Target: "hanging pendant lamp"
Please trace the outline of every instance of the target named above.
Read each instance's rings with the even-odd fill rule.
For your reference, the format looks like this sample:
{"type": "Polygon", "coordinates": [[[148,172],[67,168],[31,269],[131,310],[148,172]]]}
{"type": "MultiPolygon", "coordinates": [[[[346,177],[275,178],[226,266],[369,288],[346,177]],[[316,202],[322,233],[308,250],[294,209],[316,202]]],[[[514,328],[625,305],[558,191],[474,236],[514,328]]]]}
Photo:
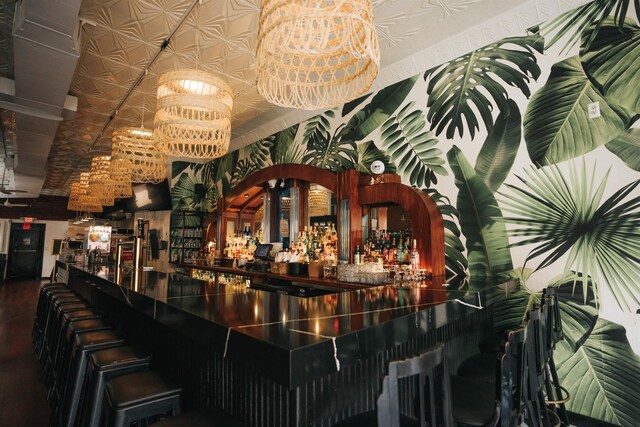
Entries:
{"type": "Polygon", "coordinates": [[[80,179],[78,183],[80,188],[79,192],[78,203],[79,211],[83,212],[87,212],[98,213],[103,211],[103,207],[98,198],[95,194],[90,191],[90,172],[82,172],[80,175],[80,179]]]}
{"type": "Polygon", "coordinates": [[[71,183],[71,189],[68,200],[67,209],[73,211],[80,211],[80,197],[82,194],[81,189],[81,185],[79,182],[71,183]]]}
{"type": "Polygon", "coordinates": [[[182,69],[169,72],[161,76],[158,81],[154,136],[157,148],[163,153],[171,156],[204,159],[211,159],[220,157],[227,153],[231,134],[231,115],[233,100],[231,88],[224,80],[205,71],[194,69],[182,69]]]}
{"type": "Polygon", "coordinates": [[[153,132],[143,127],[138,128],[134,127],[126,127],[115,130],[112,135],[112,175],[117,174],[129,175],[132,182],[145,183],[158,183],[166,179],[167,171],[167,156],[159,151],[154,144],[153,132]]]}
{"type": "Polygon", "coordinates": [[[312,110],[334,107],[354,99],[366,92],[377,76],[380,56],[375,27],[371,0],[263,0],[260,14],[256,60],[256,81],[258,92],[271,103],[284,107],[312,110]]]}
{"type": "Polygon", "coordinates": [[[115,202],[113,181],[111,179],[111,156],[102,155],[93,157],[91,163],[91,169],[89,183],[89,191],[95,195],[103,206],[113,206],[115,202]]]}

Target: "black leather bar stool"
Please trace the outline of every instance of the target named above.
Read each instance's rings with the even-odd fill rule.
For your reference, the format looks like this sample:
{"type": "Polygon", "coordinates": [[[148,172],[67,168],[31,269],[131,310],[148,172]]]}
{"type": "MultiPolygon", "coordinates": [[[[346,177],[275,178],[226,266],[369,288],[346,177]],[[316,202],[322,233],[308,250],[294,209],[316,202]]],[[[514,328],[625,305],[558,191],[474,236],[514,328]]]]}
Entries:
{"type": "Polygon", "coordinates": [[[240,426],[239,422],[235,420],[223,412],[212,407],[205,408],[178,415],[152,424],[153,427],[236,427],[240,426]]]}
{"type": "Polygon", "coordinates": [[[109,330],[113,329],[109,324],[99,319],[92,319],[88,320],[79,320],[69,324],[65,333],[65,338],[60,345],[62,346],[58,356],[61,361],[53,371],[53,379],[48,391],[47,397],[53,409],[56,410],[63,390],[64,381],[68,376],[72,363],[72,350],[76,335],[85,333],[109,330]]]}
{"type": "Polygon", "coordinates": [[[63,359],[62,350],[66,332],[70,324],[77,321],[84,320],[101,319],[102,315],[97,311],[93,309],[86,308],[82,310],[63,311],[62,319],[60,328],[58,330],[58,334],[54,341],[53,352],[53,362],[51,365],[49,372],[44,372],[50,377],[55,370],[56,373],[63,359]]]}
{"type": "Polygon", "coordinates": [[[56,319],[57,315],[62,307],[70,306],[83,303],[83,300],[75,294],[71,295],[64,295],[60,294],[54,296],[49,308],[41,347],[38,352],[38,358],[42,365],[47,355],[50,355],[53,338],[56,334],[57,330],[56,329],[57,324],[56,319]]]}
{"type": "Polygon", "coordinates": [[[34,347],[37,340],[37,338],[42,328],[42,323],[44,316],[45,309],[47,296],[46,291],[56,289],[66,289],[65,285],[57,283],[48,283],[41,285],[38,300],[32,333],[32,340],[34,347]]]}
{"type": "Polygon", "coordinates": [[[35,350],[39,356],[43,346],[49,320],[51,319],[50,313],[52,304],[58,297],[63,298],[61,297],[75,296],[75,293],[66,289],[53,289],[51,290],[45,290],[45,299],[42,314],[42,320],[38,323],[40,324],[39,333],[35,343],[35,350]]]}
{"type": "Polygon", "coordinates": [[[108,380],[123,375],[136,372],[148,371],[151,358],[144,350],[138,347],[121,346],[94,352],[89,357],[89,363],[85,380],[86,391],[84,397],[82,406],[79,410],[79,425],[83,427],[99,427],[105,388],[108,380]]]}
{"type": "Polygon", "coordinates": [[[124,375],[110,380],[107,383],[103,406],[103,426],[110,427],[128,427],[133,422],[147,419],[167,414],[176,415],[180,413],[181,388],[169,385],[158,375],[150,371],[124,375]]]}
{"type": "Polygon", "coordinates": [[[59,425],[65,427],[72,427],[75,423],[78,408],[83,399],[82,391],[89,357],[92,352],[116,347],[124,345],[124,336],[114,331],[104,330],[93,332],[76,334],[74,338],[71,363],[69,373],[65,376],[65,380],[61,386],[61,401],[59,415],[59,425]]]}

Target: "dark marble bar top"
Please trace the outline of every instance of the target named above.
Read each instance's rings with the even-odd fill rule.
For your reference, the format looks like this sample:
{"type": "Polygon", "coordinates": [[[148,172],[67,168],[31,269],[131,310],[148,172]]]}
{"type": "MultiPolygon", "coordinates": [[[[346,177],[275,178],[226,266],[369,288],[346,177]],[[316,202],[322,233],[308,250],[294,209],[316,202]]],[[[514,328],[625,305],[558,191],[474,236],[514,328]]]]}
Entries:
{"type": "Polygon", "coordinates": [[[432,282],[425,286],[405,288],[391,285],[354,290],[308,298],[302,298],[248,288],[244,286],[212,283],[191,279],[184,275],[149,271],[123,271],[120,283],[116,284],[115,266],[84,267],[58,262],[68,268],[71,286],[86,294],[100,290],[190,338],[222,353],[226,357],[242,360],[263,371],[265,375],[292,389],[319,376],[338,371],[342,367],[385,350],[454,321],[481,308],[484,298],[477,292],[450,290],[441,283],[432,282]]]}

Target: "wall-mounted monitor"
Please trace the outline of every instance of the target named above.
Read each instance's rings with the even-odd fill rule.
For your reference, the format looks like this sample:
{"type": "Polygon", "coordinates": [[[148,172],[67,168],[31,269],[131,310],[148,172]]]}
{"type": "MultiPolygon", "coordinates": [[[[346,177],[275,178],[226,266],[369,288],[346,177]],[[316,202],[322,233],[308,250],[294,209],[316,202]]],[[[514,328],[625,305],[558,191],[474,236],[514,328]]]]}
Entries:
{"type": "Polygon", "coordinates": [[[153,211],[172,210],[170,191],[168,180],[165,180],[158,184],[142,183],[134,183],[132,186],[133,197],[121,200],[109,211],[114,211],[121,210],[125,212],[148,211],[153,211]]]}

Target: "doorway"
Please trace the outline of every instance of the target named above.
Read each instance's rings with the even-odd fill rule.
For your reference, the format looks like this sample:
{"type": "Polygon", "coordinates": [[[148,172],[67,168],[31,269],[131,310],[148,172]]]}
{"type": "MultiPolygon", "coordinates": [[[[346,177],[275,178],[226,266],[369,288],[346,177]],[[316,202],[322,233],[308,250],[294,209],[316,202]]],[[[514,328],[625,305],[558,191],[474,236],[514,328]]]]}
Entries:
{"type": "Polygon", "coordinates": [[[20,223],[12,223],[11,227],[8,256],[7,279],[39,279],[42,274],[43,253],[44,253],[45,224],[30,224],[30,229],[24,229],[24,224],[20,223]]]}

